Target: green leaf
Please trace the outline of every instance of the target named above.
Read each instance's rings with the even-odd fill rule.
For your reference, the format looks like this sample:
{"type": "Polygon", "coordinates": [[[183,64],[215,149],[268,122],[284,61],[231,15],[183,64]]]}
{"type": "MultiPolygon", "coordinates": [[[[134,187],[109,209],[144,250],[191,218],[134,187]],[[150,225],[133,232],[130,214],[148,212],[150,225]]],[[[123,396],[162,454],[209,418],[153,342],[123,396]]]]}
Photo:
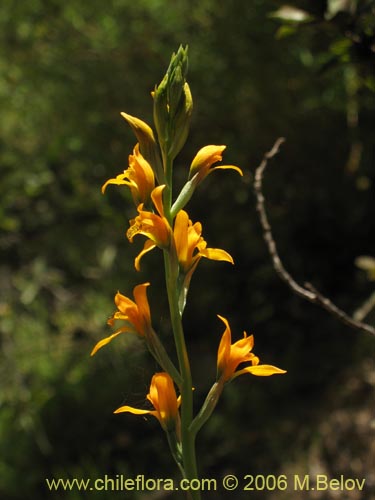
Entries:
{"type": "Polygon", "coordinates": [[[293,35],[296,33],[297,29],[296,25],[286,24],[288,25],[283,24],[285,25],[280,26],[276,32],[275,37],[277,39],[282,39],[293,35]]]}

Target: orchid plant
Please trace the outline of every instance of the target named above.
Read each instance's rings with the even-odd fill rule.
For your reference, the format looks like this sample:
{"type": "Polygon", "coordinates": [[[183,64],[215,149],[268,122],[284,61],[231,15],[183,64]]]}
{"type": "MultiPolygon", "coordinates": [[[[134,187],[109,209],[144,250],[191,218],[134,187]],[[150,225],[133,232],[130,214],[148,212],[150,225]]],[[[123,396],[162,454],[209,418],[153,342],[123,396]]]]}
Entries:
{"type": "MultiPolygon", "coordinates": [[[[193,413],[193,387],[191,369],[182,320],[192,276],[202,258],[234,264],[231,255],[223,249],[209,248],[202,234],[202,224],[191,220],[185,208],[197,187],[210,173],[220,169],[230,169],[242,176],[241,168],[233,165],[214,165],[221,161],[225,145],[210,145],[202,147],[195,156],[186,172],[186,182],[176,199],[172,200],[173,170],[174,160],[183,147],[188,135],[193,103],[189,86],[186,80],[188,61],[187,47],[181,47],[173,56],[164,78],[151,94],[153,99],[153,115],[155,131],[142,120],[125,113],[120,113],[132,129],[138,141],[129,157],[129,167],[122,173],[104,183],[102,193],[110,185],[124,186],[130,189],[136,212],[125,235],[131,243],[134,237],[141,236],[146,238],[142,251],[135,257],[134,266],[139,272],[143,256],[157,247],[163,257],[166,286],[169,308],[171,329],[173,333],[178,365],[174,363],[163,344],[163,340],[153,328],[151,310],[147,296],[148,283],[139,284],[133,289],[134,301],[118,291],[114,300],[117,309],[108,321],[109,326],[120,325],[115,331],[97,343],[92,351],[91,356],[121,334],[134,334],[143,338],[149,351],[160,367],[160,371],[153,375],[147,397],[154,409],[136,408],[126,405],[116,409],[115,413],[149,414],[156,417],[166,435],[170,450],[184,478],[190,480],[198,478],[195,444],[197,434],[212,414],[224,388],[230,381],[243,374],[266,376],[286,373],[273,365],[261,364],[259,358],[253,353],[254,337],[244,333],[243,338],[232,343],[231,329],[228,320],[218,315],[225,328],[218,347],[216,378],[199,412],[193,413]]],[[[200,498],[200,491],[189,491],[189,498],[196,500],[200,498]]]]}

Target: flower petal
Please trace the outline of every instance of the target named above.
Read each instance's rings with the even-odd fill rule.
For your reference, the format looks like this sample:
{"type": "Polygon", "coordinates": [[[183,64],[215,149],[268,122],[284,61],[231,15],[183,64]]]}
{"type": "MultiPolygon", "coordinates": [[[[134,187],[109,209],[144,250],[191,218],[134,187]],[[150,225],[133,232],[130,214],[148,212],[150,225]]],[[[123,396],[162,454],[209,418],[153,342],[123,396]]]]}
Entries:
{"type": "Polygon", "coordinates": [[[197,172],[200,172],[203,178],[206,174],[207,176],[208,171],[212,164],[222,160],[222,154],[226,146],[222,145],[207,145],[199,150],[192,162],[190,168],[189,179],[197,172]]]}
{"type": "Polygon", "coordinates": [[[115,414],[120,413],[127,412],[138,415],[153,414],[157,413],[156,412],[151,410],[147,410],[139,409],[129,406],[125,406],[127,405],[120,407],[114,411],[115,414]]]}
{"type": "Polygon", "coordinates": [[[230,358],[231,342],[231,332],[228,320],[218,314],[218,318],[222,320],[226,327],[221,339],[218,350],[217,359],[217,367],[218,377],[223,375],[225,372],[230,358]]]}
{"type": "Polygon", "coordinates": [[[106,188],[109,184],[120,185],[126,185],[132,188],[137,187],[136,183],[134,181],[128,180],[123,180],[126,176],[125,172],[122,174],[120,174],[115,177],[117,178],[112,178],[106,181],[103,185],[101,189],[103,195],[106,189],[106,188]]]}
{"type": "Polygon", "coordinates": [[[286,370],[281,369],[277,367],[270,365],[254,365],[256,366],[251,366],[244,368],[240,370],[235,373],[233,378],[243,374],[248,373],[252,374],[256,376],[270,376],[276,374],[282,374],[286,373],[286,370]]]}
{"type": "Polygon", "coordinates": [[[147,288],[151,283],[145,283],[136,286],[133,291],[134,298],[138,308],[138,315],[144,320],[142,321],[148,324],[151,324],[151,316],[150,309],[147,297],[147,288]]]}
{"type": "Polygon", "coordinates": [[[180,263],[185,264],[187,260],[188,250],[188,235],[189,217],[186,211],[180,210],[177,214],[175,219],[173,232],[177,255],[180,263]]]}
{"type": "Polygon", "coordinates": [[[234,264],[234,263],[233,259],[229,253],[224,250],[220,249],[212,248],[206,248],[202,250],[198,253],[203,257],[205,257],[211,260],[222,261],[226,261],[232,263],[230,264],[234,264]]]}
{"type": "Polygon", "coordinates": [[[214,171],[214,170],[221,169],[226,170],[224,169],[229,169],[237,171],[241,176],[243,176],[243,172],[242,171],[239,167],[232,165],[219,165],[221,166],[217,166],[210,169],[208,173],[210,173],[214,171]]]}
{"type": "Polygon", "coordinates": [[[113,334],[101,340],[96,344],[91,352],[90,356],[91,356],[95,355],[97,351],[109,343],[116,337],[120,334],[122,333],[129,332],[132,330],[130,328],[124,327],[119,330],[113,334]]]}
{"type": "Polygon", "coordinates": [[[152,212],[143,211],[141,207],[138,207],[139,215],[130,221],[130,226],[126,234],[130,242],[132,242],[135,235],[141,234],[152,240],[156,245],[162,248],[168,248],[170,241],[170,237],[171,231],[167,219],[152,212]]]}
{"type": "Polygon", "coordinates": [[[152,379],[149,393],[147,396],[148,400],[152,403],[156,411],[157,415],[156,415],[165,431],[176,427],[176,420],[178,417],[178,403],[173,381],[169,374],[165,372],[155,373],[152,379]]]}
{"type": "Polygon", "coordinates": [[[154,143],[155,141],[154,135],[152,130],[150,126],[139,118],[132,116],[124,112],[121,112],[121,116],[126,120],[131,127],[138,140],[140,144],[154,143]]]}
{"type": "Polygon", "coordinates": [[[114,299],[115,304],[118,309],[122,314],[127,315],[128,313],[129,308],[133,308],[137,306],[136,305],[135,302],[130,299],[119,292],[117,292],[114,299]]]}
{"type": "Polygon", "coordinates": [[[165,187],[165,185],[160,185],[153,189],[151,196],[153,202],[160,216],[164,216],[163,201],[163,191],[165,187]]]}
{"type": "Polygon", "coordinates": [[[156,247],[156,244],[151,240],[146,240],[143,249],[137,256],[134,261],[135,270],[140,271],[140,261],[143,256],[147,253],[152,250],[156,247]]]}

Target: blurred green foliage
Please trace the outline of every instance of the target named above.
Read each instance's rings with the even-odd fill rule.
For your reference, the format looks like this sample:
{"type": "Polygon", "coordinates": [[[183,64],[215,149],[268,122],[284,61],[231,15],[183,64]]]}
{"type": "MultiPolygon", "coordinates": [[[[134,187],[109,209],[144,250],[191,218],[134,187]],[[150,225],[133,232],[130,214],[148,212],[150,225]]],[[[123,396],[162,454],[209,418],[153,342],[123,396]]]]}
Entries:
{"type": "MultiPolygon", "coordinates": [[[[115,0],[86,2],[47,0],[2,0],[0,7],[0,256],[0,345],[1,349],[0,438],[0,497],[7,499],[64,497],[46,490],[45,477],[100,477],[106,474],[174,476],[174,467],[156,422],[111,415],[120,403],[143,404],[154,365],[137,339],[119,339],[91,360],[88,355],[95,342],[108,333],[106,320],[113,310],[112,297],[118,289],[127,295],[137,283],[151,278],[150,300],[155,311],[154,325],[168,334],[158,255],[146,256],[140,276],[132,268],[140,242],[129,245],[123,233],[134,212],[126,189],[110,188],[103,198],[99,186],[125,168],[136,139],[118,113],[125,111],[151,123],[151,91],[164,72],[171,53],[181,44],[189,44],[189,78],[195,105],[191,135],[176,164],[176,179],[181,187],[195,151],[207,144],[226,144],[225,162],[240,165],[246,173],[243,182],[231,172],[214,173],[198,190],[188,209],[194,221],[201,220],[209,246],[224,248],[234,256],[236,267],[205,261],[194,277],[185,319],[193,360],[197,400],[203,398],[214,374],[216,351],[221,332],[216,313],[229,317],[236,337],[245,329],[255,333],[256,352],[289,372],[276,381],[242,380],[231,385],[201,440],[203,477],[226,471],[271,473],[280,469],[286,457],[300,456],[329,413],[332,387],[355,375],[361,381],[363,364],[374,349],[373,340],[343,327],[332,318],[292,295],[275,275],[261,237],[250,186],[256,164],[278,135],[288,140],[266,173],[265,189],[276,240],[285,265],[297,279],[311,281],[348,312],[362,305],[373,289],[364,272],[353,265],[358,255],[374,255],[374,135],[374,9],[371,2],[300,1],[288,6],[300,9],[301,22],[285,15],[280,2],[268,0],[217,2],[210,0],[115,0]]],[[[76,491],[64,495],[70,499],[95,497],[76,491]]],[[[362,404],[369,400],[369,383],[363,385],[362,404]]],[[[115,495],[101,492],[98,498],[111,498],[115,495]]]]}

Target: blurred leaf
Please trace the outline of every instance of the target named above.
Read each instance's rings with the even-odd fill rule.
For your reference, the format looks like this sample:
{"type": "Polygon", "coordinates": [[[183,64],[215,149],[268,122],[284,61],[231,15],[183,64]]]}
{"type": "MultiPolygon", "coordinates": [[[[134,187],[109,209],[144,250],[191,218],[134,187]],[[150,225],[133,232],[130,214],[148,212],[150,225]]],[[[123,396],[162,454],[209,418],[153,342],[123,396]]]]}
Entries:
{"type": "Polygon", "coordinates": [[[285,25],[280,26],[277,30],[275,35],[276,39],[281,39],[295,34],[297,30],[297,27],[294,25],[289,24],[285,24],[285,25]]]}
{"type": "Polygon", "coordinates": [[[327,8],[325,18],[329,20],[336,16],[340,12],[354,12],[355,8],[358,4],[358,0],[327,0],[327,8]]]}
{"type": "Polygon", "coordinates": [[[360,256],[355,259],[355,265],[359,268],[367,272],[368,279],[372,281],[375,280],[375,258],[370,256],[360,256]]]}
{"type": "Polygon", "coordinates": [[[329,50],[334,54],[340,56],[348,56],[351,45],[351,41],[347,38],[341,38],[337,39],[330,45],[329,50]]]}
{"type": "Polygon", "coordinates": [[[313,18],[310,13],[306,11],[293,6],[285,5],[270,14],[270,17],[293,23],[302,23],[307,22],[312,20],[313,18]]]}

